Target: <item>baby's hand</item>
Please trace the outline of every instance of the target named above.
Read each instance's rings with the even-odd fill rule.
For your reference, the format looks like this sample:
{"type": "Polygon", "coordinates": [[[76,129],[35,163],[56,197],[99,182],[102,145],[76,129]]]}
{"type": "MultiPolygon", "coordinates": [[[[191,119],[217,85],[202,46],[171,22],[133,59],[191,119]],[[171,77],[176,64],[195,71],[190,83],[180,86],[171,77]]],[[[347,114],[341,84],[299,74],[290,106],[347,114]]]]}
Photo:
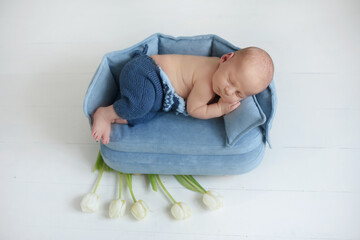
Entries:
{"type": "Polygon", "coordinates": [[[229,113],[236,109],[236,108],[240,106],[240,102],[236,102],[232,103],[223,102],[222,98],[220,98],[218,102],[219,107],[220,106],[222,114],[224,115],[229,113]]]}

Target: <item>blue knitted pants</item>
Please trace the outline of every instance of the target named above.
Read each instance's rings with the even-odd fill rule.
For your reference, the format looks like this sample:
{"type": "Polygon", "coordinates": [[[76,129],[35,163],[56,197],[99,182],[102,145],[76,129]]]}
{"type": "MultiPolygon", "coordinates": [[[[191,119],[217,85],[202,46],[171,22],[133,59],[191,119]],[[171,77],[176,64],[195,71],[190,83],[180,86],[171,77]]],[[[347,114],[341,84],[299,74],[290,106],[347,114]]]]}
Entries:
{"type": "Polygon", "coordinates": [[[138,53],[123,67],[118,80],[119,88],[119,99],[113,103],[115,111],[119,117],[127,120],[130,126],[145,122],[151,120],[162,107],[163,93],[159,67],[155,63],[152,58],[144,54],[138,53]]]}
{"type": "Polygon", "coordinates": [[[187,115],[184,99],[177,95],[170,81],[161,67],[157,65],[153,59],[146,55],[147,49],[146,45],[143,52],[139,51],[135,51],[133,57],[122,69],[118,80],[120,91],[119,99],[114,104],[114,109],[118,116],[127,120],[130,126],[145,122],[150,120],[160,111],[175,111],[182,114],[187,115]]]}

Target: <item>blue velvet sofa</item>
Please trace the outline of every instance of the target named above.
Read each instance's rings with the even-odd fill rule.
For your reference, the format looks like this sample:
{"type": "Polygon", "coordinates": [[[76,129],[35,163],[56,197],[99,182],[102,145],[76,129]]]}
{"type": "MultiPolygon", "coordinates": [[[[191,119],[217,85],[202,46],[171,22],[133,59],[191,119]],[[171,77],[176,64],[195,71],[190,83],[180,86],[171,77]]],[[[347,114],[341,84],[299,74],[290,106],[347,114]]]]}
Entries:
{"type": "MultiPolygon", "coordinates": [[[[272,123],[277,103],[276,93],[273,81],[266,90],[256,95],[243,100],[239,108],[223,117],[207,120],[196,119],[189,116],[187,117],[173,113],[159,113],[154,119],[149,122],[131,127],[126,125],[112,124],[110,143],[106,145],[100,143],[101,153],[106,164],[116,170],[127,173],[142,173],[208,175],[220,175],[241,174],[249,171],[258,166],[264,155],[267,142],[270,147],[269,133],[272,123]]],[[[124,64],[131,58],[131,54],[136,50],[143,50],[145,43],[149,47],[147,55],[160,54],[182,54],[221,57],[223,54],[241,49],[214,34],[188,37],[174,37],[158,33],[147,38],[141,42],[127,49],[107,53],[103,58],[88,88],[83,105],[85,114],[92,126],[92,115],[98,107],[111,105],[117,97],[119,87],[116,81],[124,64]]]]}

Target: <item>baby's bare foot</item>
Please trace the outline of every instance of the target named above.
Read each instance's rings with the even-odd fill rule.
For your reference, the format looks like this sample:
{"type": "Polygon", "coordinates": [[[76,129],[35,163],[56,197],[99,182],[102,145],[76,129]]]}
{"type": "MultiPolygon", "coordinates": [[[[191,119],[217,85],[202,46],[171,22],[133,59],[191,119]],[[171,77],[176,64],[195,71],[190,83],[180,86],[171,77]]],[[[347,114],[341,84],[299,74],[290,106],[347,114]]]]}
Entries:
{"type": "Polygon", "coordinates": [[[108,111],[106,107],[99,107],[94,114],[93,118],[94,120],[92,128],[92,137],[97,141],[101,140],[102,139],[103,144],[108,144],[110,140],[111,122],[113,121],[107,116],[109,116],[108,111]]]}
{"type": "Polygon", "coordinates": [[[111,124],[111,123],[115,123],[128,124],[127,120],[120,118],[119,117],[114,110],[113,105],[111,105],[107,107],[99,107],[94,114],[93,118],[94,120],[92,128],[92,137],[97,141],[102,140],[103,144],[108,144],[110,140],[111,124]]]}

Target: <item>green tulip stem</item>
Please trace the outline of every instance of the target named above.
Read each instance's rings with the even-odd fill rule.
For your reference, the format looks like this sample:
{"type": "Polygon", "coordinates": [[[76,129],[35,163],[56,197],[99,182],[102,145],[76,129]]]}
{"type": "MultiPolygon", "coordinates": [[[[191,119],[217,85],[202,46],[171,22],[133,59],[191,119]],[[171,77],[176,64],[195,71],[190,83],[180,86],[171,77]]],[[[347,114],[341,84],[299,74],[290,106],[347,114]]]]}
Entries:
{"type": "Polygon", "coordinates": [[[121,199],[122,187],[122,174],[123,173],[119,172],[119,199],[121,199]]]}
{"type": "Polygon", "coordinates": [[[126,174],[126,178],[129,190],[131,194],[132,198],[135,204],[137,201],[133,192],[132,187],[132,174],[126,174]]]}
{"type": "Polygon", "coordinates": [[[163,190],[171,200],[175,205],[177,202],[176,200],[175,202],[175,200],[167,190],[161,180],[158,174],[157,174],[155,175],[158,182],[162,188],[163,190]]]}
{"type": "Polygon", "coordinates": [[[101,179],[104,171],[104,167],[103,167],[98,171],[100,171],[98,179],[94,190],[93,193],[96,193],[96,191],[100,182],[101,179]]]}

